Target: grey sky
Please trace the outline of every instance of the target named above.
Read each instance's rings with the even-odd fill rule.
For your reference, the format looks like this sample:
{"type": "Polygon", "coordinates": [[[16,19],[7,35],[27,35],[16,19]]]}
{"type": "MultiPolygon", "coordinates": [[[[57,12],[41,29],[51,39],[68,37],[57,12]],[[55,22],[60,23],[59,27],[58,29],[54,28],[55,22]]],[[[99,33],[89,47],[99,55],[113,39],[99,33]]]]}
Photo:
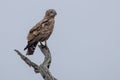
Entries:
{"type": "MultiPolygon", "coordinates": [[[[19,80],[17,79],[24,80],[42,80],[42,77],[38,74],[36,75],[33,71],[33,69],[28,67],[19,57],[13,50],[15,49],[15,48],[20,50],[23,54],[25,54],[25,50],[24,52],[23,49],[26,45],[27,44],[26,39],[27,34],[30,28],[43,18],[45,11],[50,8],[54,8],[57,12],[58,14],[56,17],[56,21],[54,31],[52,35],[48,41],[48,45],[51,51],[52,55],[52,64],[50,68],[51,71],[54,76],[59,80],[120,80],[120,1],[118,0],[62,0],[58,1],[58,0],[54,1],[46,0],[43,1],[39,0],[1,0],[0,3],[0,28],[1,26],[0,33],[1,38],[0,45],[1,43],[0,50],[1,55],[0,58],[0,80],[19,80]]],[[[43,61],[43,56],[39,50],[38,48],[37,48],[34,55],[29,57],[31,59],[35,62],[39,64],[43,61]]]]}

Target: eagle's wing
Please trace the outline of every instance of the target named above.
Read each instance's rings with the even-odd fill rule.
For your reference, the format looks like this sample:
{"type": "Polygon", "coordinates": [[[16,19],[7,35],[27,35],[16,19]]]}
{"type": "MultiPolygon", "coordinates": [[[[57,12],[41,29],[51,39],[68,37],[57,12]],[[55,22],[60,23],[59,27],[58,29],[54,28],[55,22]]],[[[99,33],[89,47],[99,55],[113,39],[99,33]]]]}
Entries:
{"type": "Polygon", "coordinates": [[[28,40],[28,44],[25,48],[25,49],[23,50],[28,49],[27,54],[28,55],[32,55],[35,49],[37,44],[39,41],[42,42],[47,40],[50,36],[53,31],[54,23],[54,19],[47,19],[49,20],[44,20],[41,22],[37,24],[35,24],[37,25],[33,27],[30,31],[27,38],[28,40]]]}
{"type": "Polygon", "coordinates": [[[41,25],[49,20],[46,18],[36,24],[32,29],[30,29],[29,33],[31,33],[37,29],[43,26],[41,25]]]}
{"type": "Polygon", "coordinates": [[[34,51],[38,42],[38,39],[35,38],[39,38],[38,34],[40,34],[42,27],[42,25],[48,21],[48,19],[43,19],[43,20],[37,23],[29,32],[27,37],[28,43],[26,47],[25,46],[24,50],[29,49],[27,51],[27,55],[29,55],[33,54],[34,51]]]}
{"type": "Polygon", "coordinates": [[[39,32],[43,26],[43,24],[47,22],[49,20],[45,18],[46,19],[44,19],[36,24],[32,29],[31,28],[27,37],[27,40],[30,41],[34,39],[34,37],[37,37],[35,36],[39,34],[39,32]]]}

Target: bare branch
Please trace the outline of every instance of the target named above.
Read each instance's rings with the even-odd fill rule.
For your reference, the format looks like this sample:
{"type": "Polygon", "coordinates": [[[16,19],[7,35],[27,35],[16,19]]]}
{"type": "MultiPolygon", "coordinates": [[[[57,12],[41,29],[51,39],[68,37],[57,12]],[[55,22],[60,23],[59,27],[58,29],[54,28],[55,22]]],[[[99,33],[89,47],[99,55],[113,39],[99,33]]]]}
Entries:
{"type": "Polygon", "coordinates": [[[39,45],[39,47],[41,51],[44,55],[45,57],[43,63],[38,66],[37,64],[33,62],[28,58],[25,56],[19,51],[15,49],[15,51],[21,58],[25,63],[31,67],[33,67],[33,68],[35,72],[36,73],[40,73],[42,76],[44,80],[57,80],[53,75],[52,77],[51,71],[50,73],[49,69],[51,62],[51,54],[49,48],[45,45],[41,45],[43,44],[39,45]]]}
{"type": "Polygon", "coordinates": [[[41,64],[47,67],[48,69],[51,63],[51,55],[50,51],[48,47],[43,45],[38,45],[40,49],[44,55],[45,56],[44,60],[45,61],[41,64]]]}
{"type": "Polygon", "coordinates": [[[23,60],[25,60],[23,61],[31,67],[33,67],[35,72],[38,73],[39,73],[39,66],[26,57],[22,54],[21,55],[21,51],[20,53],[19,51],[15,49],[15,50],[21,58],[23,60]]]}

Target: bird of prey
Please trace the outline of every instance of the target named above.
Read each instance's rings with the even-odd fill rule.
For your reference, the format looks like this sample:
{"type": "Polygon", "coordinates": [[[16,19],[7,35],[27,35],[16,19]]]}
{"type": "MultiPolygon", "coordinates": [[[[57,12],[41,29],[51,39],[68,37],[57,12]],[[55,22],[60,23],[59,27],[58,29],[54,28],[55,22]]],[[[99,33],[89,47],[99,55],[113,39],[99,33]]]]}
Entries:
{"type": "Polygon", "coordinates": [[[54,19],[57,14],[55,10],[54,9],[51,9],[47,10],[43,19],[34,26],[33,26],[32,30],[31,28],[30,30],[27,37],[28,43],[26,47],[23,49],[26,50],[27,48],[27,52],[26,55],[32,55],[33,54],[37,44],[39,43],[37,42],[43,43],[41,42],[45,42],[45,46],[47,43],[46,42],[50,36],[53,31],[55,20],[54,19]]]}

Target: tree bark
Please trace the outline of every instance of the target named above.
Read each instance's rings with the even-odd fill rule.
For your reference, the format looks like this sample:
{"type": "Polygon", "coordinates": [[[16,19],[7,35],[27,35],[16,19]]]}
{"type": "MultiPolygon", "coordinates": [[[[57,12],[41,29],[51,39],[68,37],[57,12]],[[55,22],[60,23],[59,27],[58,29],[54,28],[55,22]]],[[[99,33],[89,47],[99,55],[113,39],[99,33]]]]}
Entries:
{"type": "Polygon", "coordinates": [[[43,53],[45,57],[43,63],[42,63],[39,65],[38,65],[30,60],[30,59],[25,56],[19,51],[15,49],[15,51],[21,58],[25,63],[31,67],[33,67],[35,73],[40,73],[44,80],[57,80],[53,75],[52,77],[51,71],[50,73],[49,69],[51,62],[51,54],[49,49],[47,45],[41,45],[43,44],[39,45],[38,45],[42,53],[43,53]]]}

